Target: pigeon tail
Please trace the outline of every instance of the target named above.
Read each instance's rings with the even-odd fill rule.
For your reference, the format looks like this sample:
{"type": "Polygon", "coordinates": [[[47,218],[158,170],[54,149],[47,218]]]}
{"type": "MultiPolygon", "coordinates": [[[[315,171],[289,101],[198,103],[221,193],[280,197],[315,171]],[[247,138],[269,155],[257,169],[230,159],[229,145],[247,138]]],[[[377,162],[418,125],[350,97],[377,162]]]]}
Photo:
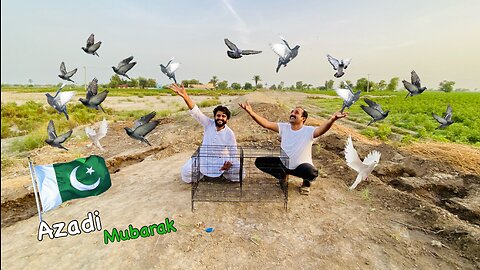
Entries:
{"type": "Polygon", "coordinates": [[[375,122],[377,120],[374,119],[370,121],[367,125],[368,126],[375,122]]]}
{"type": "Polygon", "coordinates": [[[410,97],[411,93],[408,93],[406,97],[405,98],[405,99],[408,98],[409,95],[410,97]]]}
{"type": "Polygon", "coordinates": [[[142,137],[142,141],[143,141],[149,145],[150,146],[152,146],[147,139],[142,137]]]}
{"type": "Polygon", "coordinates": [[[342,109],[340,111],[342,114],[343,112],[346,107],[346,106],[347,105],[343,104],[342,109]]]}
{"type": "Polygon", "coordinates": [[[130,80],[132,79],[125,73],[126,74],[121,74],[126,77],[130,80]]]}
{"type": "Polygon", "coordinates": [[[70,151],[62,145],[59,145],[58,147],[67,151],[70,151]]]}
{"type": "Polygon", "coordinates": [[[356,179],[354,183],[353,182],[352,186],[350,186],[349,190],[351,190],[355,189],[357,185],[361,182],[362,179],[361,174],[358,174],[356,179]]]}
{"type": "Polygon", "coordinates": [[[100,108],[104,114],[105,112],[105,111],[101,105],[96,106],[99,107],[96,109],[100,108]]]}
{"type": "Polygon", "coordinates": [[[176,80],[175,76],[172,77],[176,85],[177,84],[178,84],[176,80]]]}
{"type": "Polygon", "coordinates": [[[67,122],[69,119],[69,117],[66,109],[66,107],[64,111],[63,109],[63,113],[65,114],[67,122]]]}
{"type": "Polygon", "coordinates": [[[97,52],[96,52],[92,53],[97,56],[98,58],[99,56],[97,52]]]}

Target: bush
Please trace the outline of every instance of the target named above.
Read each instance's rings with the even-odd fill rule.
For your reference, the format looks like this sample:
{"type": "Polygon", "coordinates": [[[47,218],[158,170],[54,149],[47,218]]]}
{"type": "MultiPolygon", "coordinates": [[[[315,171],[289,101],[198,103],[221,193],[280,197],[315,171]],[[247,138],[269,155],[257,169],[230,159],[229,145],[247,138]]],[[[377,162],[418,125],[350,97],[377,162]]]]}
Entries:
{"type": "Polygon", "coordinates": [[[377,137],[378,137],[382,140],[387,140],[388,138],[391,134],[392,133],[390,125],[386,124],[380,124],[376,133],[377,137]]]}

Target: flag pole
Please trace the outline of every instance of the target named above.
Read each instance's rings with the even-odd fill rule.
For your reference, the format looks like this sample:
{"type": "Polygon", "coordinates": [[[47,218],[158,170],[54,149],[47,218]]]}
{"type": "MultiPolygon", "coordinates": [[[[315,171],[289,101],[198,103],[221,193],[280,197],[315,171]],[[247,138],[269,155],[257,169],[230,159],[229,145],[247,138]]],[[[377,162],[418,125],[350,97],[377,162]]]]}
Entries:
{"type": "Polygon", "coordinates": [[[32,182],[34,190],[35,198],[37,206],[37,209],[39,217],[40,222],[42,222],[42,215],[40,209],[40,205],[39,200],[37,194],[37,189],[36,180],[34,176],[34,172],[32,164],[30,157],[28,157],[29,167],[32,180],[32,182]]]}

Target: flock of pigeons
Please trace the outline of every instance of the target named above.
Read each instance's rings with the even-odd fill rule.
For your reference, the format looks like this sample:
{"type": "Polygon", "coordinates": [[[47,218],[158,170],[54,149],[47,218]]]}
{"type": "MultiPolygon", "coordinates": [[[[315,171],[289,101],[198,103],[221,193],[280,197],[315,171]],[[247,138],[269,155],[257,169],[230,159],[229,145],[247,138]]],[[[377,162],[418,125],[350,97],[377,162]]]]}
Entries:
{"type": "MultiPolygon", "coordinates": [[[[381,154],[375,150],[370,152],[362,162],[353,146],[351,137],[349,137],[345,147],[345,156],[348,166],[357,171],[358,175],[350,189],[354,189],[362,180],[366,179],[379,162],[381,154]]],[[[159,125],[159,120],[150,121],[155,117],[156,112],[152,112],[135,121],[132,128],[126,127],[124,129],[129,137],[151,145],[145,136],[159,125]]],[[[101,105],[106,98],[109,91],[98,92],[98,81],[96,77],[88,84],[86,97],[78,100],[87,107],[105,112],[101,105]]],[[[277,74],[281,66],[286,67],[298,54],[300,46],[296,45],[292,48],[284,38],[280,37],[283,43],[270,44],[271,48],[279,56],[276,69],[277,74]]],[[[74,91],[62,92],[66,84],[63,83],[53,96],[47,93],[47,102],[59,113],[63,113],[68,121],[69,119],[66,105],[76,93],[74,91]]],[[[368,106],[361,105],[361,107],[372,119],[367,126],[384,119],[388,116],[390,110],[383,111],[381,105],[369,99],[363,98],[368,106]]],[[[349,85],[343,82],[344,88],[336,88],[336,92],[343,100],[341,112],[350,107],[360,98],[361,89],[354,93],[349,85]]],[[[72,133],[72,129],[58,137],[53,123],[50,119],[47,130],[48,138],[45,142],[51,146],[69,150],[62,145],[72,133]]],[[[107,135],[108,124],[104,117],[97,131],[91,127],[84,128],[86,133],[94,145],[103,150],[99,140],[107,135]]],[[[412,70],[410,82],[403,80],[403,85],[409,92],[405,98],[423,93],[427,88],[421,86],[420,79],[416,72],[412,70]]],[[[258,50],[245,50],[241,49],[225,37],[224,42],[228,48],[227,56],[233,59],[238,59],[246,55],[254,55],[263,52],[258,50]]],[[[327,59],[335,71],[334,77],[339,78],[343,76],[352,59],[336,59],[327,53],[327,59]]],[[[111,66],[114,72],[129,79],[128,73],[138,62],[132,62],[133,55],[119,62],[117,66],[111,66]]],[[[161,71],[171,80],[177,83],[175,72],[181,64],[171,58],[166,65],[160,64],[161,71]]],[[[87,40],[86,46],[81,48],[85,53],[98,56],[97,50],[101,47],[102,41],[95,43],[93,32],[87,40]]],[[[452,124],[452,107],[448,105],[444,118],[432,113],[433,118],[441,124],[438,128],[444,128],[452,124]]],[[[75,83],[71,78],[77,72],[77,68],[67,72],[65,64],[63,61],[60,66],[60,79],[75,83]]]]}

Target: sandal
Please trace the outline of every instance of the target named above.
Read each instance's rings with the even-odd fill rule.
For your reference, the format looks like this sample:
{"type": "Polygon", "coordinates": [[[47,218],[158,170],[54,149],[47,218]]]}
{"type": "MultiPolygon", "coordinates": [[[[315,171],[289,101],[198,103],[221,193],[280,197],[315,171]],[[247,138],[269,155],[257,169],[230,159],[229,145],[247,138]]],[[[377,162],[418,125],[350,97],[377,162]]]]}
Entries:
{"type": "Polygon", "coordinates": [[[310,191],[310,187],[305,186],[301,186],[300,189],[300,194],[303,195],[309,195],[310,191]]]}

